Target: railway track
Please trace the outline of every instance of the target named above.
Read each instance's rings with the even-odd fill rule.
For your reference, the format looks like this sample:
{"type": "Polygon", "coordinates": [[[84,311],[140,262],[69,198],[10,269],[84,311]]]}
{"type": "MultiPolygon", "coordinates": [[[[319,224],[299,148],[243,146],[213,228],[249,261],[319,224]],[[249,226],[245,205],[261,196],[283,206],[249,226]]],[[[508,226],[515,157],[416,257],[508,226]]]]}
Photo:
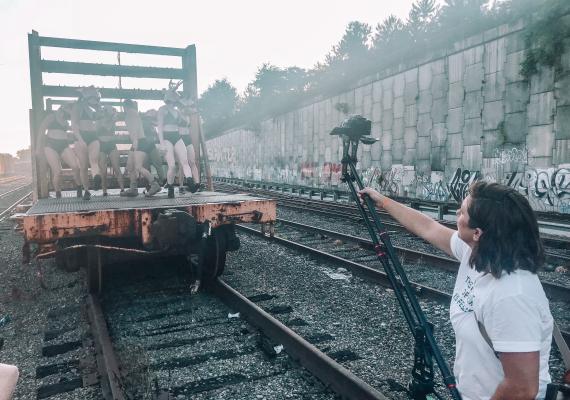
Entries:
{"type": "MultiPolygon", "coordinates": [[[[339,397],[354,399],[387,399],[384,395],[356,376],[334,359],[346,357],[342,354],[327,355],[255,303],[265,300],[257,295],[249,299],[220,279],[212,285],[209,292],[189,297],[187,284],[165,276],[165,279],[140,281],[135,289],[127,289],[119,277],[102,299],[90,294],[88,300],[88,308],[95,344],[103,394],[107,399],[147,398],[174,399],[183,397],[196,399],[217,398],[276,398],[331,399],[339,397]],[[134,348],[140,359],[131,357],[134,348]],[[143,364],[143,372],[135,366],[143,364]]],[[[311,341],[319,342],[317,333],[311,341]]]]}
{"type": "Polygon", "coordinates": [[[24,180],[28,180],[31,178],[24,176],[9,176],[7,177],[1,177],[0,180],[0,186],[11,184],[24,180]]]}
{"type": "MultiPolygon", "coordinates": [[[[258,181],[253,181],[229,178],[215,177],[216,187],[220,185],[226,185],[243,188],[250,190],[264,190],[273,193],[280,193],[290,197],[308,198],[312,199],[315,197],[323,200],[328,199],[328,202],[351,202],[351,195],[348,190],[339,188],[321,188],[299,185],[294,185],[281,183],[258,181]]],[[[458,204],[454,203],[419,199],[416,203],[415,199],[403,197],[394,197],[395,200],[417,207],[432,211],[441,215],[440,219],[444,219],[443,215],[455,214],[458,204]]],[[[567,228],[570,223],[570,214],[547,211],[536,211],[538,219],[548,224],[560,225],[561,220],[567,228]]]]}
{"type": "MultiPolygon", "coordinates": [[[[362,278],[390,287],[390,283],[380,264],[373,250],[372,242],[362,238],[291,221],[278,219],[278,224],[276,228],[276,236],[270,237],[259,231],[243,225],[238,225],[239,230],[312,255],[342,266],[362,278]]],[[[414,269],[419,269],[419,264],[428,265],[427,270],[434,266],[446,271],[456,272],[458,265],[457,260],[399,246],[395,246],[403,265],[414,265],[414,268],[406,268],[407,272],[418,295],[432,298],[439,301],[450,302],[455,274],[446,274],[439,279],[440,283],[444,283],[442,288],[435,288],[422,283],[413,277],[420,277],[414,273],[414,269]]],[[[543,280],[542,283],[545,291],[551,300],[567,302],[569,298],[570,288],[543,280]]],[[[563,333],[566,340],[570,342],[570,333],[566,329],[563,333]]]]}
{"type": "MultiPolygon", "coordinates": [[[[284,233],[282,228],[286,228],[285,232],[289,233],[293,230],[303,233],[307,232],[311,234],[308,238],[303,238],[302,243],[316,244],[309,239],[314,239],[318,244],[320,241],[319,247],[323,246],[334,247],[335,245],[334,239],[341,240],[344,245],[352,245],[354,249],[364,250],[368,250],[364,253],[357,253],[348,259],[359,261],[376,261],[376,258],[371,240],[300,223],[282,219],[277,219],[278,226],[277,227],[280,235],[284,233]]],[[[459,263],[454,259],[446,256],[433,255],[432,253],[401,246],[394,246],[403,262],[411,263],[424,262],[441,269],[455,273],[457,271],[459,263]]],[[[549,298],[556,300],[568,300],[570,297],[570,288],[554,283],[542,280],[543,286],[549,298]]],[[[570,257],[560,255],[552,253],[548,253],[551,262],[557,261],[563,263],[570,264],[570,257]]]]}
{"type": "Polygon", "coordinates": [[[21,196],[17,198],[17,200],[10,203],[6,206],[2,207],[2,202],[0,202],[0,222],[8,218],[12,211],[19,205],[32,195],[32,191],[25,191],[23,197],[20,192],[27,188],[19,188],[19,192],[14,192],[2,199],[2,201],[8,201],[12,197],[17,195],[21,196]]]}
{"type": "Polygon", "coordinates": [[[11,189],[2,193],[0,193],[0,199],[2,199],[14,193],[26,188],[30,187],[31,185],[32,184],[28,183],[17,187],[13,189],[11,189]]]}
{"type": "MultiPolygon", "coordinates": [[[[217,190],[233,193],[244,192],[267,196],[277,199],[278,205],[294,210],[314,213],[320,215],[346,219],[355,222],[362,222],[362,218],[357,209],[353,204],[345,204],[337,202],[310,199],[297,196],[289,195],[270,190],[251,188],[224,183],[217,182],[216,185],[217,190]]],[[[568,250],[570,247],[570,241],[566,238],[543,234],[542,236],[544,244],[549,247],[555,249],[568,250]]],[[[388,229],[398,231],[406,231],[404,227],[395,221],[386,212],[380,211],[379,212],[384,224],[388,229]]],[[[456,222],[445,220],[437,220],[448,228],[456,230],[456,222]]]]}

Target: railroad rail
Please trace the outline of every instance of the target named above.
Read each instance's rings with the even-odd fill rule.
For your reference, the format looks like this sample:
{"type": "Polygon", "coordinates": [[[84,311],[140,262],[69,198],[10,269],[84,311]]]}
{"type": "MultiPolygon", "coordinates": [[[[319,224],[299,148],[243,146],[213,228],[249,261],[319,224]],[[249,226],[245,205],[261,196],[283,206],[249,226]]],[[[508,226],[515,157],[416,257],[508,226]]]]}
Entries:
{"type": "Polygon", "coordinates": [[[25,184],[13,189],[7,191],[0,194],[0,199],[1,199],[8,196],[13,193],[23,189],[27,187],[31,186],[31,183],[27,183],[29,184],[25,184]]]}
{"type": "Polygon", "coordinates": [[[0,222],[4,220],[14,209],[26,199],[32,195],[32,191],[28,191],[25,195],[21,197],[6,208],[0,212],[0,222]]]}

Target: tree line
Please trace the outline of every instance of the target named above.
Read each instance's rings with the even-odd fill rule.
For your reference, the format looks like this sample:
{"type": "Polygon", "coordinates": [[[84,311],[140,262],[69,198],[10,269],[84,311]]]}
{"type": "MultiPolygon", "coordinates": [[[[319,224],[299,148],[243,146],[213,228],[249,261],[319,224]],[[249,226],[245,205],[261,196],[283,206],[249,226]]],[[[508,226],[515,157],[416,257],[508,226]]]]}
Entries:
{"type": "Polygon", "coordinates": [[[565,24],[552,23],[553,19],[570,13],[570,1],[563,0],[447,0],[440,6],[433,0],[415,0],[405,21],[392,14],[374,27],[358,21],[350,22],[339,42],[333,46],[322,62],[318,62],[313,68],[279,67],[266,62],[260,67],[242,95],[226,78],[217,80],[202,93],[198,102],[207,136],[212,136],[234,126],[244,126],[256,131],[259,121],[269,116],[280,114],[305,100],[319,95],[330,96],[345,90],[348,85],[363,77],[400,62],[412,59],[429,51],[444,48],[460,39],[501,24],[532,16],[532,21],[527,29],[527,56],[522,66],[522,72],[527,75],[536,73],[540,64],[557,65],[564,41],[570,33],[565,24]]]}

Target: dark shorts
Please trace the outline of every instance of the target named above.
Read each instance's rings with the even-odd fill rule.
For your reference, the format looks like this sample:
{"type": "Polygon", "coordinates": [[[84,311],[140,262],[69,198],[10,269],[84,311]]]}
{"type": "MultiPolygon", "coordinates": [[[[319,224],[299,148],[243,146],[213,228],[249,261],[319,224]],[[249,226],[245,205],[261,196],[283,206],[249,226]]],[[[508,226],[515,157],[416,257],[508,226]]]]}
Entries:
{"type": "Polygon", "coordinates": [[[163,132],[163,138],[171,143],[172,143],[173,147],[180,139],[181,141],[181,134],[180,136],[179,132],[163,132]]]}
{"type": "Polygon", "coordinates": [[[62,152],[70,145],[70,141],[66,139],[57,139],[46,137],[45,147],[48,147],[52,149],[56,152],[61,155],[62,152]]]}
{"type": "Polygon", "coordinates": [[[192,145],[192,143],[190,135],[181,135],[181,138],[185,145],[186,146],[192,145]]]}
{"type": "Polygon", "coordinates": [[[88,145],[93,142],[99,139],[99,136],[97,132],[93,131],[82,131],[81,130],[80,135],[86,144],[88,145]]]}
{"type": "Polygon", "coordinates": [[[116,144],[112,142],[100,141],[100,152],[104,153],[108,155],[112,152],[112,151],[117,149],[116,144]]]}
{"type": "Polygon", "coordinates": [[[150,154],[156,147],[154,142],[146,138],[142,138],[138,140],[137,148],[134,150],[144,152],[148,154],[150,154]]]}

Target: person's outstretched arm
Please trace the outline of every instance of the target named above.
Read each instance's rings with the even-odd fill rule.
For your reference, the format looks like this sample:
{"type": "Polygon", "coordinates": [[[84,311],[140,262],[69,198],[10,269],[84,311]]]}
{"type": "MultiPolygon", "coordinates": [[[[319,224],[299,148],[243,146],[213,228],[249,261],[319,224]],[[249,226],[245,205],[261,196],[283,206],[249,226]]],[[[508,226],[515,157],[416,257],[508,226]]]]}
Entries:
{"type": "Polygon", "coordinates": [[[383,195],[371,188],[367,187],[359,192],[360,196],[368,195],[373,201],[378,209],[382,208],[385,210],[408,230],[450,255],[453,256],[450,246],[450,241],[451,237],[455,231],[442,225],[430,217],[418,211],[406,206],[383,195]]]}

